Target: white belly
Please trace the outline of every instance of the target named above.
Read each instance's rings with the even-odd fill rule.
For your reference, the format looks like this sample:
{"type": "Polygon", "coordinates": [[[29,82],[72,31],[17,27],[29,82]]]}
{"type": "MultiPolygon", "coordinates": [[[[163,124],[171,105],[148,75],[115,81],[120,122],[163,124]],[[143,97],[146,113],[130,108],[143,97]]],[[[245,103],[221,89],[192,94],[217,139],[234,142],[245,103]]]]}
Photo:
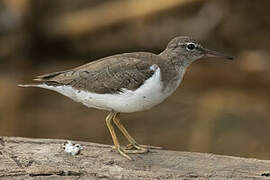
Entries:
{"type": "Polygon", "coordinates": [[[176,87],[170,90],[162,91],[163,87],[161,81],[161,75],[160,70],[155,64],[151,68],[155,68],[155,72],[152,77],[146,80],[144,84],[134,91],[129,90],[121,88],[122,92],[117,94],[99,94],[75,89],[70,86],[60,86],[56,87],[43,84],[38,86],[40,87],[56,91],[68,97],[89,107],[111,111],[120,112],[134,112],[141,111],[149,109],[165,100],[168,96],[172,94],[180,83],[182,78],[182,72],[181,77],[177,83],[176,87]]]}

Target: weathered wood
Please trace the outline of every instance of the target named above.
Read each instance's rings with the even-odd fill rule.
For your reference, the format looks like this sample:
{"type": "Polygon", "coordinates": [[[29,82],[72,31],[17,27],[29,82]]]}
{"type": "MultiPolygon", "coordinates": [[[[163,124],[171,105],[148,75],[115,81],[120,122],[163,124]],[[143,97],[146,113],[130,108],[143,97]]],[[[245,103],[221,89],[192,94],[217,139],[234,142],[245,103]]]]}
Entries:
{"type": "Polygon", "coordinates": [[[0,137],[0,179],[238,179],[270,179],[270,161],[235,157],[217,155],[204,153],[186,152],[181,152],[161,150],[152,150],[149,154],[131,155],[136,161],[129,161],[116,153],[111,151],[111,146],[84,142],[75,142],[83,145],[83,149],[80,155],[73,156],[63,151],[63,145],[66,140],[42,139],[36,139],[12,137],[0,137]]]}

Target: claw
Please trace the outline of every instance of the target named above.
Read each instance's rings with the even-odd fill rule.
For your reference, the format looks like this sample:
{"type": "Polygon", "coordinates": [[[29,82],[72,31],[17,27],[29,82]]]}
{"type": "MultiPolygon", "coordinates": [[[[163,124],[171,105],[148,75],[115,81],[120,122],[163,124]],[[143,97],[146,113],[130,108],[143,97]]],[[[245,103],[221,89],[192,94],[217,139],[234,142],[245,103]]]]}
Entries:
{"type": "Polygon", "coordinates": [[[135,145],[129,144],[131,145],[127,145],[125,149],[128,150],[141,153],[145,153],[149,152],[149,150],[145,148],[143,148],[137,145],[135,145]]]}
{"type": "Polygon", "coordinates": [[[123,150],[128,154],[143,154],[148,152],[149,151],[141,150],[125,150],[127,149],[123,150]]]}
{"type": "Polygon", "coordinates": [[[128,150],[136,149],[141,150],[145,152],[149,152],[149,149],[162,149],[162,147],[152,146],[145,145],[133,144],[128,144],[126,147],[127,151],[128,150]]]}
{"type": "Polygon", "coordinates": [[[146,145],[138,145],[144,148],[151,149],[163,149],[163,147],[154,146],[146,145]]]}
{"type": "Polygon", "coordinates": [[[143,150],[147,152],[150,150],[148,149],[164,149],[162,147],[152,146],[146,145],[132,144],[128,144],[126,147],[127,150],[136,149],[143,150]]]}
{"type": "Polygon", "coordinates": [[[112,148],[112,151],[116,151],[117,152],[121,155],[128,159],[129,160],[133,161],[133,159],[129,156],[126,154],[130,153],[126,150],[121,148],[122,147],[116,148],[114,145],[112,148]]]}
{"type": "Polygon", "coordinates": [[[133,159],[129,156],[126,154],[125,150],[123,150],[123,149],[119,147],[117,150],[121,155],[125,157],[129,160],[133,161],[133,159]]]}

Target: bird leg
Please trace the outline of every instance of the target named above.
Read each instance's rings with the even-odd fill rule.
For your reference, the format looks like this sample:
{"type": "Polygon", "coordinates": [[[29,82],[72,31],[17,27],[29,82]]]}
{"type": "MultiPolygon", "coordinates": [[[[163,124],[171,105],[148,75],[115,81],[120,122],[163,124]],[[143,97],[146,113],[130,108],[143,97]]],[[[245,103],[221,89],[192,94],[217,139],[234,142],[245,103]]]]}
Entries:
{"type": "Polygon", "coordinates": [[[124,126],[122,124],[119,117],[118,118],[118,114],[116,113],[113,118],[113,121],[129,142],[131,144],[127,145],[127,149],[126,147],[127,150],[136,149],[140,151],[133,151],[133,153],[144,153],[150,151],[147,149],[163,149],[160,147],[144,145],[139,145],[135,140],[128,132],[124,126]]]}
{"type": "Polygon", "coordinates": [[[111,113],[106,117],[106,123],[112,137],[113,142],[115,147],[114,148],[123,156],[130,160],[132,160],[132,158],[126,154],[124,150],[120,147],[116,134],[112,125],[112,120],[115,116],[118,113],[113,112],[109,112],[111,113]]]}

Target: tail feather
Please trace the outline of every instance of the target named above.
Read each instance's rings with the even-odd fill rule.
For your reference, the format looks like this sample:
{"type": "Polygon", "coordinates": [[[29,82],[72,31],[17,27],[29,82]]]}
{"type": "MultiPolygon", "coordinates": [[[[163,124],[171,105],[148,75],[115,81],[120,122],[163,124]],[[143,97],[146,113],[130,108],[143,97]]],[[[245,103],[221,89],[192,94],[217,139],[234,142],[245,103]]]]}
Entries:
{"type": "Polygon", "coordinates": [[[16,86],[23,87],[40,87],[43,85],[41,84],[19,84],[16,86]]]}
{"type": "Polygon", "coordinates": [[[59,72],[55,72],[43,75],[38,76],[34,79],[32,80],[39,81],[47,81],[61,74],[67,72],[65,71],[61,71],[59,72]]]}
{"type": "Polygon", "coordinates": [[[58,80],[54,80],[54,78],[66,72],[68,72],[68,69],[67,71],[63,71],[55,72],[43,75],[38,76],[34,79],[32,80],[36,81],[40,81],[42,83],[32,84],[18,84],[19,87],[39,87],[44,88],[45,85],[52,86],[57,86],[62,84],[56,81],[58,80]]]}

